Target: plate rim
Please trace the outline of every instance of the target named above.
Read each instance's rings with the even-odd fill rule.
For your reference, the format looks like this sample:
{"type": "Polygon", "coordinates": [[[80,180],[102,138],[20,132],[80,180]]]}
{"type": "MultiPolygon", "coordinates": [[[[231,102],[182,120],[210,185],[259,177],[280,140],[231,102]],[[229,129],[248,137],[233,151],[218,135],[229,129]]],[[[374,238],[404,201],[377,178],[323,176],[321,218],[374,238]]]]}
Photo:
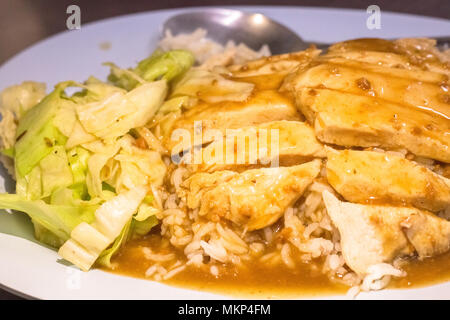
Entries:
{"type": "MultiPolygon", "coordinates": [[[[282,10],[288,10],[292,9],[299,10],[308,10],[344,12],[351,12],[355,13],[360,12],[365,9],[347,8],[331,8],[325,7],[303,6],[253,5],[236,5],[232,6],[210,6],[178,7],[174,8],[153,10],[124,14],[105,18],[89,22],[83,23],[82,28],[94,28],[98,25],[124,19],[129,19],[150,14],[156,14],[174,13],[182,11],[193,11],[208,8],[222,8],[244,10],[251,10],[257,13],[260,9],[267,10],[273,9],[282,10]]],[[[0,71],[16,59],[20,59],[21,55],[33,50],[37,46],[43,45],[47,42],[66,35],[71,30],[64,30],[37,41],[29,45],[20,51],[10,57],[0,64],[0,71]]],[[[383,15],[384,14],[409,17],[414,18],[426,19],[448,23],[450,20],[438,17],[424,16],[416,14],[402,13],[382,10],[383,15]]],[[[5,285],[0,280],[0,288],[13,294],[26,299],[43,299],[42,297],[34,296],[5,285]]],[[[411,289],[395,289],[403,291],[416,291],[425,288],[432,288],[439,285],[450,284],[450,281],[447,281],[423,287],[418,287],[411,289]]],[[[206,291],[207,294],[211,294],[219,296],[223,299],[234,299],[235,297],[218,293],[206,291]]],[[[336,297],[330,295],[318,296],[319,299],[335,299],[336,297]]],[[[13,235],[7,235],[28,241],[29,240],[13,235]]],[[[174,287],[163,283],[165,286],[173,288],[174,287]]],[[[150,281],[148,280],[137,278],[142,281],[150,281]]],[[[181,288],[188,290],[194,290],[187,288],[181,288]]],[[[337,298],[345,298],[344,295],[337,298]]],[[[416,299],[413,296],[408,299],[416,299]]],[[[304,299],[301,295],[300,299],[304,299]]]]}

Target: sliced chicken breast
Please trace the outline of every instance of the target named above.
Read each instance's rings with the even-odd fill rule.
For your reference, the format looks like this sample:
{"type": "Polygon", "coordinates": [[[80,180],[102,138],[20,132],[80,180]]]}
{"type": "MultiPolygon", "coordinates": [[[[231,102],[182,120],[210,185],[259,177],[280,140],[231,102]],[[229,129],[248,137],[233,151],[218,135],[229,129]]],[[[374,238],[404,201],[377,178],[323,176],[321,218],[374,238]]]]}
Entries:
{"type": "Polygon", "coordinates": [[[199,215],[205,216],[214,221],[224,218],[243,226],[250,230],[261,229],[274,223],[283,215],[284,211],[296,201],[302,195],[305,190],[320,173],[321,165],[321,160],[315,160],[304,164],[290,167],[254,169],[239,173],[228,171],[219,171],[212,173],[196,173],[183,183],[183,187],[187,189],[187,204],[189,208],[194,209],[199,208],[199,215]]]}
{"type": "Polygon", "coordinates": [[[244,64],[240,64],[229,66],[228,69],[234,77],[247,77],[284,72],[286,73],[292,71],[299,66],[308,64],[321,53],[321,50],[310,48],[302,51],[278,55],[266,57],[248,62],[244,64]]]}
{"type": "Polygon", "coordinates": [[[295,71],[296,68],[303,68],[308,65],[311,61],[319,55],[321,51],[316,49],[311,48],[303,51],[279,55],[267,57],[249,62],[241,65],[235,65],[228,67],[228,70],[231,74],[231,78],[239,81],[252,82],[257,90],[278,89],[288,73],[295,71]]]}
{"type": "Polygon", "coordinates": [[[194,125],[199,124],[196,128],[198,136],[202,137],[201,144],[206,144],[214,140],[214,137],[210,135],[212,129],[221,134],[225,134],[226,129],[231,129],[255,125],[267,122],[281,120],[301,120],[302,118],[291,99],[273,90],[256,91],[247,102],[234,102],[228,101],[214,104],[202,103],[187,111],[175,122],[172,128],[172,133],[165,139],[164,144],[169,151],[176,152],[182,152],[184,147],[178,138],[173,137],[174,133],[179,133],[181,129],[190,136],[192,145],[195,145],[194,136],[194,125]],[[209,136],[205,135],[209,130],[209,136]]]}
{"type": "Polygon", "coordinates": [[[318,158],[325,158],[325,151],[323,146],[316,138],[313,128],[307,122],[291,121],[273,121],[254,126],[241,128],[227,131],[227,136],[222,139],[213,142],[202,149],[202,164],[198,165],[190,165],[191,171],[211,172],[221,170],[243,171],[250,168],[274,166],[287,166],[299,164],[318,158]]]}
{"type": "Polygon", "coordinates": [[[367,274],[369,267],[380,263],[392,263],[395,258],[416,253],[422,258],[429,257],[449,251],[450,245],[450,222],[436,216],[429,212],[414,208],[355,204],[341,201],[328,191],[323,191],[323,198],[329,215],[333,223],[340,232],[342,253],[347,265],[355,272],[362,275],[367,274]]]}
{"type": "Polygon", "coordinates": [[[316,66],[309,68],[304,72],[299,73],[295,80],[295,86],[300,89],[305,87],[312,88],[325,87],[325,88],[374,98],[391,102],[400,105],[405,105],[406,108],[415,108],[423,110],[430,110],[450,121],[450,98],[447,87],[443,86],[445,75],[428,71],[416,71],[379,66],[375,66],[342,59],[328,59],[316,66]]]}
{"type": "Polygon", "coordinates": [[[315,128],[316,136],[323,142],[349,147],[350,146],[391,148],[395,149],[404,148],[417,155],[450,163],[450,120],[420,109],[407,107],[379,99],[334,90],[303,88],[296,92],[298,106],[315,128]]]}
{"type": "MultiPolygon", "coordinates": [[[[378,52],[381,54],[394,54],[397,56],[402,56],[406,61],[403,63],[396,63],[393,67],[419,69],[442,73],[448,75],[450,72],[450,55],[446,52],[440,52],[436,47],[436,42],[434,39],[420,38],[405,38],[392,41],[381,39],[358,39],[336,43],[327,50],[331,54],[340,54],[344,55],[350,52],[361,52],[365,55],[363,59],[371,59],[369,52],[378,52]]],[[[394,55],[392,62],[398,62],[394,55]]],[[[382,58],[379,62],[383,62],[382,58]]]]}
{"type": "Polygon", "coordinates": [[[327,147],[327,179],[334,189],[348,201],[362,203],[383,204],[387,203],[401,205],[414,206],[418,208],[436,212],[445,209],[450,206],[450,180],[443,177],[426,168],[406,159],[396,155],[371,151],[335,150],[327,147]]]}
{"type": "Polygon", "coordinates": [[[354,146],[362,147],[405,148],[417,155],[445,162],[450,162],[450,86],[449,82],[450,70],[450,56],[437,50],[434,46],[435,42],[425,39],[404,39],[396,41],[390,41],[378,39],[358,39],[333,45],[326,55],[317,58],[307,65],[288,76],[281,88],[294,94],[297,105],[310,123],[314,124],[317,137],[323,142],[349,147],[354,146]]]}

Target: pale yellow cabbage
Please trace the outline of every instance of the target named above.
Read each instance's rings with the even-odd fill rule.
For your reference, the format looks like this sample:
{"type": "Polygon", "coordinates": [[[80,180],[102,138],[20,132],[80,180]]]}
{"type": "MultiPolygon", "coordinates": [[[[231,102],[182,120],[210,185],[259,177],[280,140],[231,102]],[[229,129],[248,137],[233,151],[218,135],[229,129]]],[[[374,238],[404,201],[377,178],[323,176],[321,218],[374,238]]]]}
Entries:
{"type": "Polygon", "coordinates": [[[57,128],[69,139],[66,143],[66,148],[69,149],[82,144],[92,142],[99,138],[87,132],[81,124],[78,118],[76,110],[76,105],[84,105],[90,103],[97,103],[106,99],[116,94],[122,95],[127,94],[125,90],[103,82],[93,77],[90,77],[85,84],[74,82],[70,82],[70,85],[82,88],[85,90],[73,95],[65,104],[61,106],[53,121],[57,128]]]}
{"type": "Polygon", "coordinates": [[[163,102],[166,96],[168,88],[165,80],[162,80],[143,84],[125,94],[120,92],[116,92],[99,102],[93,102],[77,106],[77,115],[84,129],[89,133],[103,139],[110,139],[122,136],[133,128],[140,127],[146,124],[155,114],[163,102]]]}
{"type": "Polygon", "coordinates": [[[64,136],[70,137],[76,124],[77,120],[75,109],[76,104],[69,100],[65,100],[61,105],[59,109],[54,118],[53,123],[64,136]]]}
{"type": "Polygon", "coordinates": [[[71,132],[66,143],[66,147],[67,149],[71,149],[76,146],[95,141],[97,140],[97,137],[93,135],[86,132],[86,131],[78,120],[76,120],[71,132]]]}
{"type": "MultiPolygon", "coordinates": [[[[4,149],[8,149],[14,146],[18,120],[28,110],[42,100],[45,95],[46,87],[44,83],[33,82],[31,81],[26,81],[19,85],[11,86],[3,90],[0,94],[0,113],[2,117],[0,124],[0,141],[1,143],[0,148],[4,149]]],[[[6,168],[10,167],[10,163],[5,161],[6,168]]]]}
{"type": "Polygon", "coordinates": [[[169,136],[171,132],[171,130],[176,121],[180,118],[182,113],[181,110],[179,111],[170,113],[165,116],[159,123],[159,129],[160,133],[158,137],[162,140],[165,137],[169,136]]]}
{"type": "Polygon", "coordinates": [[[162,138],[170,133],[170,130],[175,121],[180,117],[183,111],[189,109],[198,104],[198,98],[194,97],[186,96],[177,96],[165,101],[153,119],[151,123],[151,128],[159,124],[160,134],[159,138],[163,139],[162,138]]]}
{"type": "Polygon", "coordinates": [[[96,229],[98,230],[110,239],[115,239],[119,234],[126,222],[129,221],[133,214],[136,213],[138,208],[148,191],[148,187],[137,187],[117,196],[110,200],[103,203],[95,213],[96,220],[93,224],[96,229]]]}
{"type": "Polygon", "coordinates": [[[145,141],[149,149],[156,151],[157,151],[162,154],[166,154],[168,152],[167,151],[158,138],[146,127],[140,127],[142,128],[137,128],[136,130],[140,137],[142,137],[145,141]]]}
{"type": "Polygon", "coordinates": [[[91,197],[97,197],[104,198],[102,187],[101,171],[108,161],[110,159],[117,153],[120,148],[119,144],[112,144],[109,149],[105,147],[100,154],[100,152],[94,153],[88,160],[88,170],[86,178],[86,182],[89,193],[91,197]]]}
{"type": "Polygon", "coordinates": [[[2,118],[0,124],[0,134],[1,148],[8,149],[14,146],[17,126],[15,117],[13,112],[9,110],[2,110],[1,112],[2,118]]]}
{"type": "Polygon", "coordinates": [[[102,169],[100,173],[100,179],[108,184],[113,187],[115,187],[115,183],[117,175],[120,173],[120,163],[113,158],[110,158],[106,163],[102,169]]]}
{"type": "Polygon", "coordinates": [[[73,183],[73,177],[72,172],[69,166],[69,163],[65,149],[63,146],[55,146],[53,151],[45,157],[40,161],[39,166],[41,171],[40,175],[41,181],[45,182],[42,186],[42,197],[50,196],[56,189],[72,185],[73,183]]]}
{"type": "Polygon", "coordinates": [[[95,212],[95,221],[90,224],[83,222],[77,225],[71,232],[71,238],[64,243],[60,248],[58,252],[60,256],[74,264],[84,271],[88,271],[95,262],[103,250],[104,250],[118,237],[126,223],[130,220],[132,216],[137,210],[148,190],[144,187],[138,187],[117,196],[103,203],[95,212]]]}
{"type": "Polygon", "coordinates": [[[27,111],[32,107],[41,101],[46,94],[46,85],[42,83],[30,81],[26,81],[19,85],[10,86],[4,90],[0,95],[0,111],[8,110],[13,112],[14,116],[18,119],[27,111]]]}
{"type": "Polygon", "coordinates": [[[159,213],[161,211],[151,205],[146,203],[143,203],[139,206],[137,214],[134,217],[135,220],[140,221],[144,221],[150,217],[155,215],[159,213]]]}
{"type": "Polygon", "coordinates": [[[42,177],[41,167],[36,165],[32,170],[27,177],[27,184],[16,184],[16,193],[25,196],[28,200],[40,199],[43,193],[42,177]]]}
{"type": "Polygon", "coordinates": [[[120,163],[120,170],[114,185],[117,191],[120,192],[130,189],[143,184],[161,185],[166,171],[166,168],[159,154],[154,151],[146,151],[146,154],[136,155],[132,155],[122,151],[113,158],[120,163]]]}
{"type": "Polygon", "coordinates": [[[133,145],[132,138],[128,136],[121,139],[120,144],[122,149],[113,159],[120,164],[120,168],[115,176],[115,181],[110,182],[116,189],[119,193],[137,186],[150,184],[158,186],[162,184],[164,176],[166,172],[166,167],[158,152],[146,149],[139,148],[133,145]]]}

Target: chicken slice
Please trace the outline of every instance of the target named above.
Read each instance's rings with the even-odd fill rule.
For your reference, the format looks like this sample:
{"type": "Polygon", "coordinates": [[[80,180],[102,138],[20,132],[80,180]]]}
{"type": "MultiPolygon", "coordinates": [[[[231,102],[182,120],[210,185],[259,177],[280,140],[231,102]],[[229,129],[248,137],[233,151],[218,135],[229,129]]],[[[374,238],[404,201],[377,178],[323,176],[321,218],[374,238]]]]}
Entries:
{"type": "Polygon", "coordinates": [[[261,229],[274,223],[283,215],[284,211],[296,201],[319,174],[321,167],[321,160],[315,160],[304,164],[290,167],[254,169],[239,173],[228,171],[219,171],[212,173],[196,173],[183,183],[183,187],[187,189],[187,204],[189,208],[194,209],[199,208],[199,216],[205,216],[214,221],[224,218],[246,227],[250,230],[261,229]]]}
{"type": "Polygon", "coordinates": [[[450,204],[450,180],[433,172],[426,168],[406,159],[396,155],[371,151],[335,150],[327,147],[327,179],[334,189],[348,201],[360,203],[388,203],[402,205],[412,205],[418,208],[436,212],[447,208],[450,204]]]}
{"type": "Polygon", "coordinates": [[[223,139],[217,140],[202,149],[202,163],[199,165],[190,165],[191,171],[211,172],[222,170],[229,170],[241,172],[250,168],[266,167],[271,166],[287,166],[299,164],[318,158],[326,157],[324,147],[316,138],[313,128],[307,122],[291,121],[284,120],[265,123],[255,126],[241,128],[227,131],[227,135],[223,139]]]}
{"type": "Polygon", "coordinates": [[[394,103],[424,110],[430,110],[450,121],[450,97],[448,94],[448,87],[443,85],[446,76],[442,74],[426,71],[415,71],[378,66],[374,66],[342,59],[331,59],[298,74],[294,81],[297,90],[305,87],[312,88],[323,87],[352,94],[361,95],[387,101],[394,103]]]}
{"type": "Polygon", "coordinates": [[[350,51],[336,52],[332,52],[327,54],[323,58],[330,62],[343,61],[347,63],[353,63],[356,65],[365,65],[371,67],[384,67],[393,68],[393,70],[403,71],[412,70],[414,75],[416,71],[417,73],[426,72],[421,69],[410,64],[408,58],[403,55],[398,54],[390,52],[382,52],[366,50],[367,51],[359,50],[348,50],[350,51]]]}
{"type": "Polygon", "coordinates": [[[347,265],[355,272],[362,275],[367,274],[370,266],[381,263],[392,263],[395,258],[407,255],[413,255],[416,251],[420,258],[431,257],[448,251],[450,247],[450,222],[425,211],[414,208],[355,204],[341,201],[328,191],[323,191],[323,197],[327,211],[333,223],[340,232],[342,253],[347,265]]]}
{"type": "Polygon", "coordinates": [[[241,65],[235,65],[228,67],[228,70],[231,74],[232,79],[253,83],[257,90],[278,89],[287,74],[293,71],[297,68],[302,68],[306,66],[315,58],[319,55],[321,51],[316,49],[311,48],[303,51],[279,55],[267,57],[260,59],[251,61],[241,65]]]}
{"type": "Polygon", "coordinates": [[[328,52],[332,54],[345,54],[350,51],[357,51],[364,52],[368,56],[367,52],[393,53],[404,57],[407,62],[403,64],[399,64],[400,67],[424,69],[449,75],[450,69],[450,54],[441,52],[436,48],[436,42],[434,39],[420,38],[405,38],[392,41],[381,39],[358,39],[336,43],[329,48],[328,52]]]}
{"type": "Polygon", "coordinates": [[[418,256],[423,258],[430,257],[446,252],[450,249],[450,222],[434,215],[428,212],[422,211],[421,214],[415,214],[410,216],[404,221],[402,221],[402,226],[407,238],[417,252],[418,256]]]}
{"type": "Polygon", "coordinates": [[[331,47],[326,55],[317,58],[307,65],[286,77],[281,89],[293,93],[298,107],[310,122],[314,124],[317,136],[323,142],[346,146],[397,148],[405,148],[419,156],[427,157],[446,162],[450,162],[450,86],[449,82],[450,70],[450,56],[440,52],[434,47],[435,41],[428,39],[405,39],[394,41],[375,39],[357,39],[336,44],[331,47]]]}
{"type": "Polygon", "coordinates": [[[310,48],[302,51],[270,56],[240,64],[229,66],[228,69],[234,77],[247,77],[278,73],[279,72],[283,72],[287,73],[298,67],[300,65],[307,65],[322,52],[319,50],[314,48],[310,48]]]}
{"type": "Polygon", "coordinates": [[[444,81],[448,79],[446,77],[450,70],[445,69],[441,63],[437,62],[426,68],[417,65],[411,64],[410,60],[407,56],[395,53],[389,52],[365,51],[343,51],[345,52],[331,53],[321,57],[325,60],[332,62],[345,61],[349,64],[360,65],[364,65],[370,68],[377,69],[386,68],[391,68],[392,71],[400,74],[405,72],[412,75],[413,78],[420,80],[420,75],[425,75],[425,77],[421,79],[425,81],[430,81],[430,79],[435,79],[440,78],[444,81]]]}
{"type": "Polygon", "coordinates": [[[399,149],[404,148],[417,155],[439,160],[445,162],[450,162],[450,121],[446,118],[420,109],[392,103],[379,99],[375,99],[371,97],[352,94],[334,90],[302,88],[296,91],[298,106],[310,122],[314,124],[316,135],[322,142],[345,146],[376,147],[399,149]]]}
{"type": "Polygon", "coordinates": [[[187,133],[191,140],[191,146],[195,144],[194,138],[194,124],[200,124],[195,129],[201,139],[201,144],[205,144],[215,140],[210,134],[213,129],[224,135],[227,128],[231,129],[260,124],[266,122],[281,120],[301,120],[302,118],[291,99],[273,90],[256,91],[246,102],[235,102],[229,101],[212,104],[202,103],[187,111],[175,122],[171,130],[172,134],[168,135],[164,142],[165,147],[174,154],[183,151],[185,146],[178,138],[171,137],[182,129],[183,133],[187,133]]]}

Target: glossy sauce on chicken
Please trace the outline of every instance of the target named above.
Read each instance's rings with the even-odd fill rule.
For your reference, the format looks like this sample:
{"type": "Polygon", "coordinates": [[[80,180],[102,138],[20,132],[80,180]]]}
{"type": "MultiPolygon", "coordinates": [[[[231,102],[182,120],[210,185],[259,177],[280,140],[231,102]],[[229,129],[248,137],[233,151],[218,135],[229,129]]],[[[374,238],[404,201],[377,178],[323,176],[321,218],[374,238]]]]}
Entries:
{"type": "MultiPolygon", "coordinates": [[[[277,224],[281,225],[277,238],[278,243],[296,242],[291,227],[282,229],[287,217],[282,214],[296,203],[304,201],[306,187],[320,181],[328,184],[333,193],[324,190],[325,207],[332,223],[341,235],[340,243],[347,268],[360,275],[369,274],[371,265],[398,262],[408,274],[391,282],[391,288],[417,287],[450,280],[450,223],[447,219],[450,202],[450,183],[448,171],[450,160],[450,94],[449,90],[450,58],[433,47],[434,43],[424,39],[404,39],[393,42],[379,39],[360,39],[336,44],[323,55],[313,48],[303,52],[262,59],[239,66],[231,66],[223,74],[224,79],[252,84],[253,90],[243,101],[203,101],[200,94],[198,105],[188,110],[175,122],[173,129],[184,128],[190,130],[194,121],[203,120],[205,128],[214,129],[276,127],[285,133],[280,156],[290,157],[283,167],[271,170],[261,165],[249,166],[205,166],[189,167],[191,176],[182,186],[187,196],[187,206],[215,223],[225,220],[228,225],[239,226],[239,232],[255,231],[277,224]],[[299,174],[298,181],[285,179],[287,172],[298,167],[316,166],[313,173],[300,186],[304,173],[299,174]],[[275,181],[273,190],[259,181],[275,181]],[[306,151],[302,144],[319,145],[306,151]],[[277,209],[265,211],[265,207],[273,206],[277,209]],[[289,135],[297,135],[294,140],[289,139],[289,135]]],[[[265,266],[256,258],[239,267],[223,262],[217,275],[210,273],[207,258],[202,268],[188,267],[166,282],[172,285],[242,296],[276,297],[344,293],[348,288],[323,272],[325,257],[317,257],[289,268],[283,265],[265,266]]],[[[159,252],[172,253],[181,261],[187,262],[183,251],[172,247],[167,239],[161,239],[157,231],[141,239],[130,241],[115,259],[115,272],[143,278],[153,263],[143,257],[142,248],[149,247],[159,252]]],[[[281,246],[269,244],[264,254],[275,253],[281,246]]],[[[165,145],[169,151],[175,146],[166,140],[165,145]]],[[[333,237],[331,230],[323,232],[327,238],[333,237]]],[[[301,256],[301,250],[295,249],[290,253],[301,256]]]]}

